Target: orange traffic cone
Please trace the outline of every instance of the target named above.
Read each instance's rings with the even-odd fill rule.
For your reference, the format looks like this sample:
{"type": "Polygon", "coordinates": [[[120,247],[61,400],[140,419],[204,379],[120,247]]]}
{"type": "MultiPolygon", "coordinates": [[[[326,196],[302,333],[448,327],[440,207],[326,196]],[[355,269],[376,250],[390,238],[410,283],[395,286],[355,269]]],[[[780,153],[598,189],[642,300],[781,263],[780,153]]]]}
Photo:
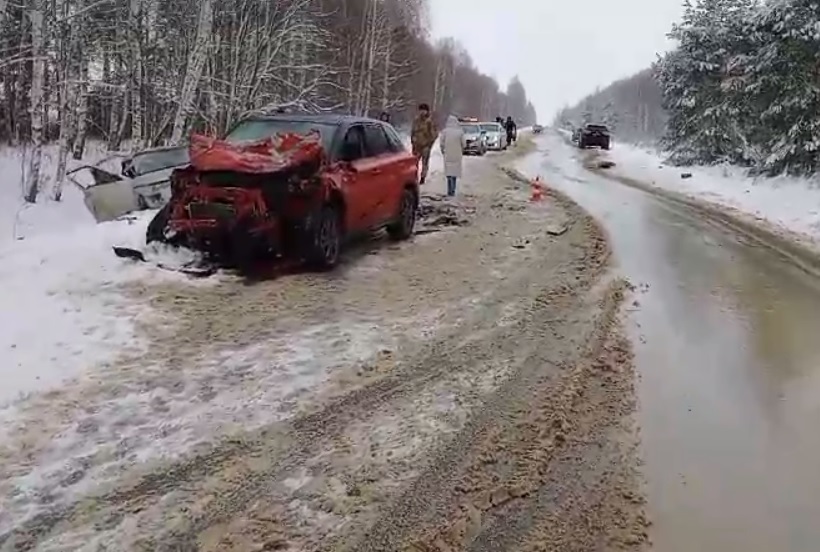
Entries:
{"type": "Polygon", "coordinates": [[[543,188],[540,177],[534,179],[531,184],[531,201],[535,202],[543,200],[543,188]]]}

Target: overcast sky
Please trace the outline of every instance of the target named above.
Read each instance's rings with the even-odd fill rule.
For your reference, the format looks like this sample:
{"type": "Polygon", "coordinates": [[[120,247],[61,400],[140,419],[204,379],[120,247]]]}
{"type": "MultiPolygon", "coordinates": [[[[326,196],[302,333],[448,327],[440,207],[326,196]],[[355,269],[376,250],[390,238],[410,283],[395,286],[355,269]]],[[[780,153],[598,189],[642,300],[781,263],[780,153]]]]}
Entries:
{"type": "Polygon", "coordinates": [[[482,71],[495,77],[505,87],[511,76],[519,75],[531,100],[535,105],[541,122],[550,122],[555,112],[565,104],[575,102],[595,89],[649,66],[658,54],[670,47],[666,34],[682,13],[681,0],[430,0],[430,5],[434,38],[452,36],[461,42],[482,71]]]}

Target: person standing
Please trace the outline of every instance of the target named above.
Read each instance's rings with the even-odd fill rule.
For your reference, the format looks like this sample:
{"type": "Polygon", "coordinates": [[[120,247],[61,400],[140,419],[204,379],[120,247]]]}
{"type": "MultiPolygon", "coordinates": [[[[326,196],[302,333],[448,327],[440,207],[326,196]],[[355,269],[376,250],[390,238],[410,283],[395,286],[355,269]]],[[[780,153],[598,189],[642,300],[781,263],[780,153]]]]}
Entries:
{"type": "Polygon", "coordinates": [[[413,153],[416,157],[417,163],[421,161],[420,185],[425,183],[429,167],[429,160],[432,147],[435,142],[438,133],[431,116],[429,105],[425,103],[419,104],[417,116],[414,119],[411,132],[411,141],[413,153]]]}
{"type": "Polygon", "coordinates": [[[452,198],[456,193],[457,180],[462,176],[462,166],[464,139],[464,133],[456,116],[450,115],[447,120],[446,126],[439,138],[440,149],[443,155],[444,167],[447,183],[447,195],[452,198]]]}
{"type": "Polygon", "coordinates": [[[506,139],[508,147],[512,144],[516,137],[517,129],[516,125],[511,116],[508,116],[506,121],[504,125],[506,133],[506,139]]]}

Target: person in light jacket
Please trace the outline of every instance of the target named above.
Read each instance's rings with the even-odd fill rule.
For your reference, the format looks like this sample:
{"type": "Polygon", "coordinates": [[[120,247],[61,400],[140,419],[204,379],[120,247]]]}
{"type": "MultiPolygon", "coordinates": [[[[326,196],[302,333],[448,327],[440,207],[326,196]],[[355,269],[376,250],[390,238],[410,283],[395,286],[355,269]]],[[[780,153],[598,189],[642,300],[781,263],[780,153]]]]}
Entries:
{"type": "Polygon", "coordinates": [[[455,196],[456,191],[457,179],[461,177],[462,173],[462,165],[464,141],[464,133],[457,118],[452,115],[447,118],[446,126],[439,136],[440,148],[443,155],[444,169],[447,181],[447,195],[451,197],[455,196]]]}

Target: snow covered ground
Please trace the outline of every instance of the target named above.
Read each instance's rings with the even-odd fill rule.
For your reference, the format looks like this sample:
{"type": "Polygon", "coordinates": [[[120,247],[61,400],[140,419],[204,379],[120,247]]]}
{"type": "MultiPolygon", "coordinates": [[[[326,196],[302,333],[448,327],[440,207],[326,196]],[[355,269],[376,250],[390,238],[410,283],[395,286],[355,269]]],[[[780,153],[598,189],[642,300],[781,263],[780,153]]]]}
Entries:
{"type": "MultiPolygon", "coordinates": [[[[67,380],[80,376],[90,368],[124,353],[138,351],[142,345],[135,336],[134,325],[151,315],[145,307],[128,303],[117,288],[128,281],[152,279],[181,279],[185,277],[145,265],[130,264],[112,255],[112,245],[143,248],[145,227],[155,212],[142,212],[119,221],[97,224],[83,203],[82,193],[72,185],[65,185],[62,202],[53,202],[50,188],[43,191],[35,205],[23,203],[22,173],[25,162],[24,153],[17,149],[3,147],[0,152],[0,267],[0,372],[0,408],[29,393],[48,390],[67,380]]],[[[53,148],[46,148],[42,174],[52,176],[56,156],[53,148]]],[[[431,156],[431,177],[442,170],[441,154],[436,145],[431,156]]],[[[107,154],[93,145],[83,163],[96,162],[107,154]]]]}
{"type": "MultiPolygon", "coordinates": [[[[156,278],[182,278],[145,265],[140,266],[124,262],[112,255],[113,244],[142,248],[145,228],[154,212],[144,212],[120,221],[97,224],[84,205],[82,193],[73,186],[66,186],[61,203],[51,200],[50,190],[44,190],[35,205],[22,202],[21,151],[7,148],[0,151],[0,260],[0,364],[0,409],[21,396],[36,391],[45,391],[62,382],[81,375],[86,369],[129,350],[138,350],[140,344],[134,336],[133,325],[149,314],[141,306],[127,303],[118,290],[118,285],[135,279],[156,278]]],[[[46,176],[53,173],[53,152],[47,147],[44,168],[46,176]]],[[[90,159],[100,156],[92,151],[90,159]]]]}
{"type": "Polygon", "coordinates": [[[789,177],[766,178],[762,177],[754,178],[745,175],[742,169],[730,166],[702,167],[673,167],[663,164],[661,154],[637,147],[616,142],[608,156],[617,164],[610,171],[665,189],[682,193],[694,198],[711,202],[739,214],[768,224],[779,230],[792,234],[806,244],[820,251],[820,178],[804,179],[789,177]],[[682,178],[681,173],[691,173],[691,178],[682,178]]]}

